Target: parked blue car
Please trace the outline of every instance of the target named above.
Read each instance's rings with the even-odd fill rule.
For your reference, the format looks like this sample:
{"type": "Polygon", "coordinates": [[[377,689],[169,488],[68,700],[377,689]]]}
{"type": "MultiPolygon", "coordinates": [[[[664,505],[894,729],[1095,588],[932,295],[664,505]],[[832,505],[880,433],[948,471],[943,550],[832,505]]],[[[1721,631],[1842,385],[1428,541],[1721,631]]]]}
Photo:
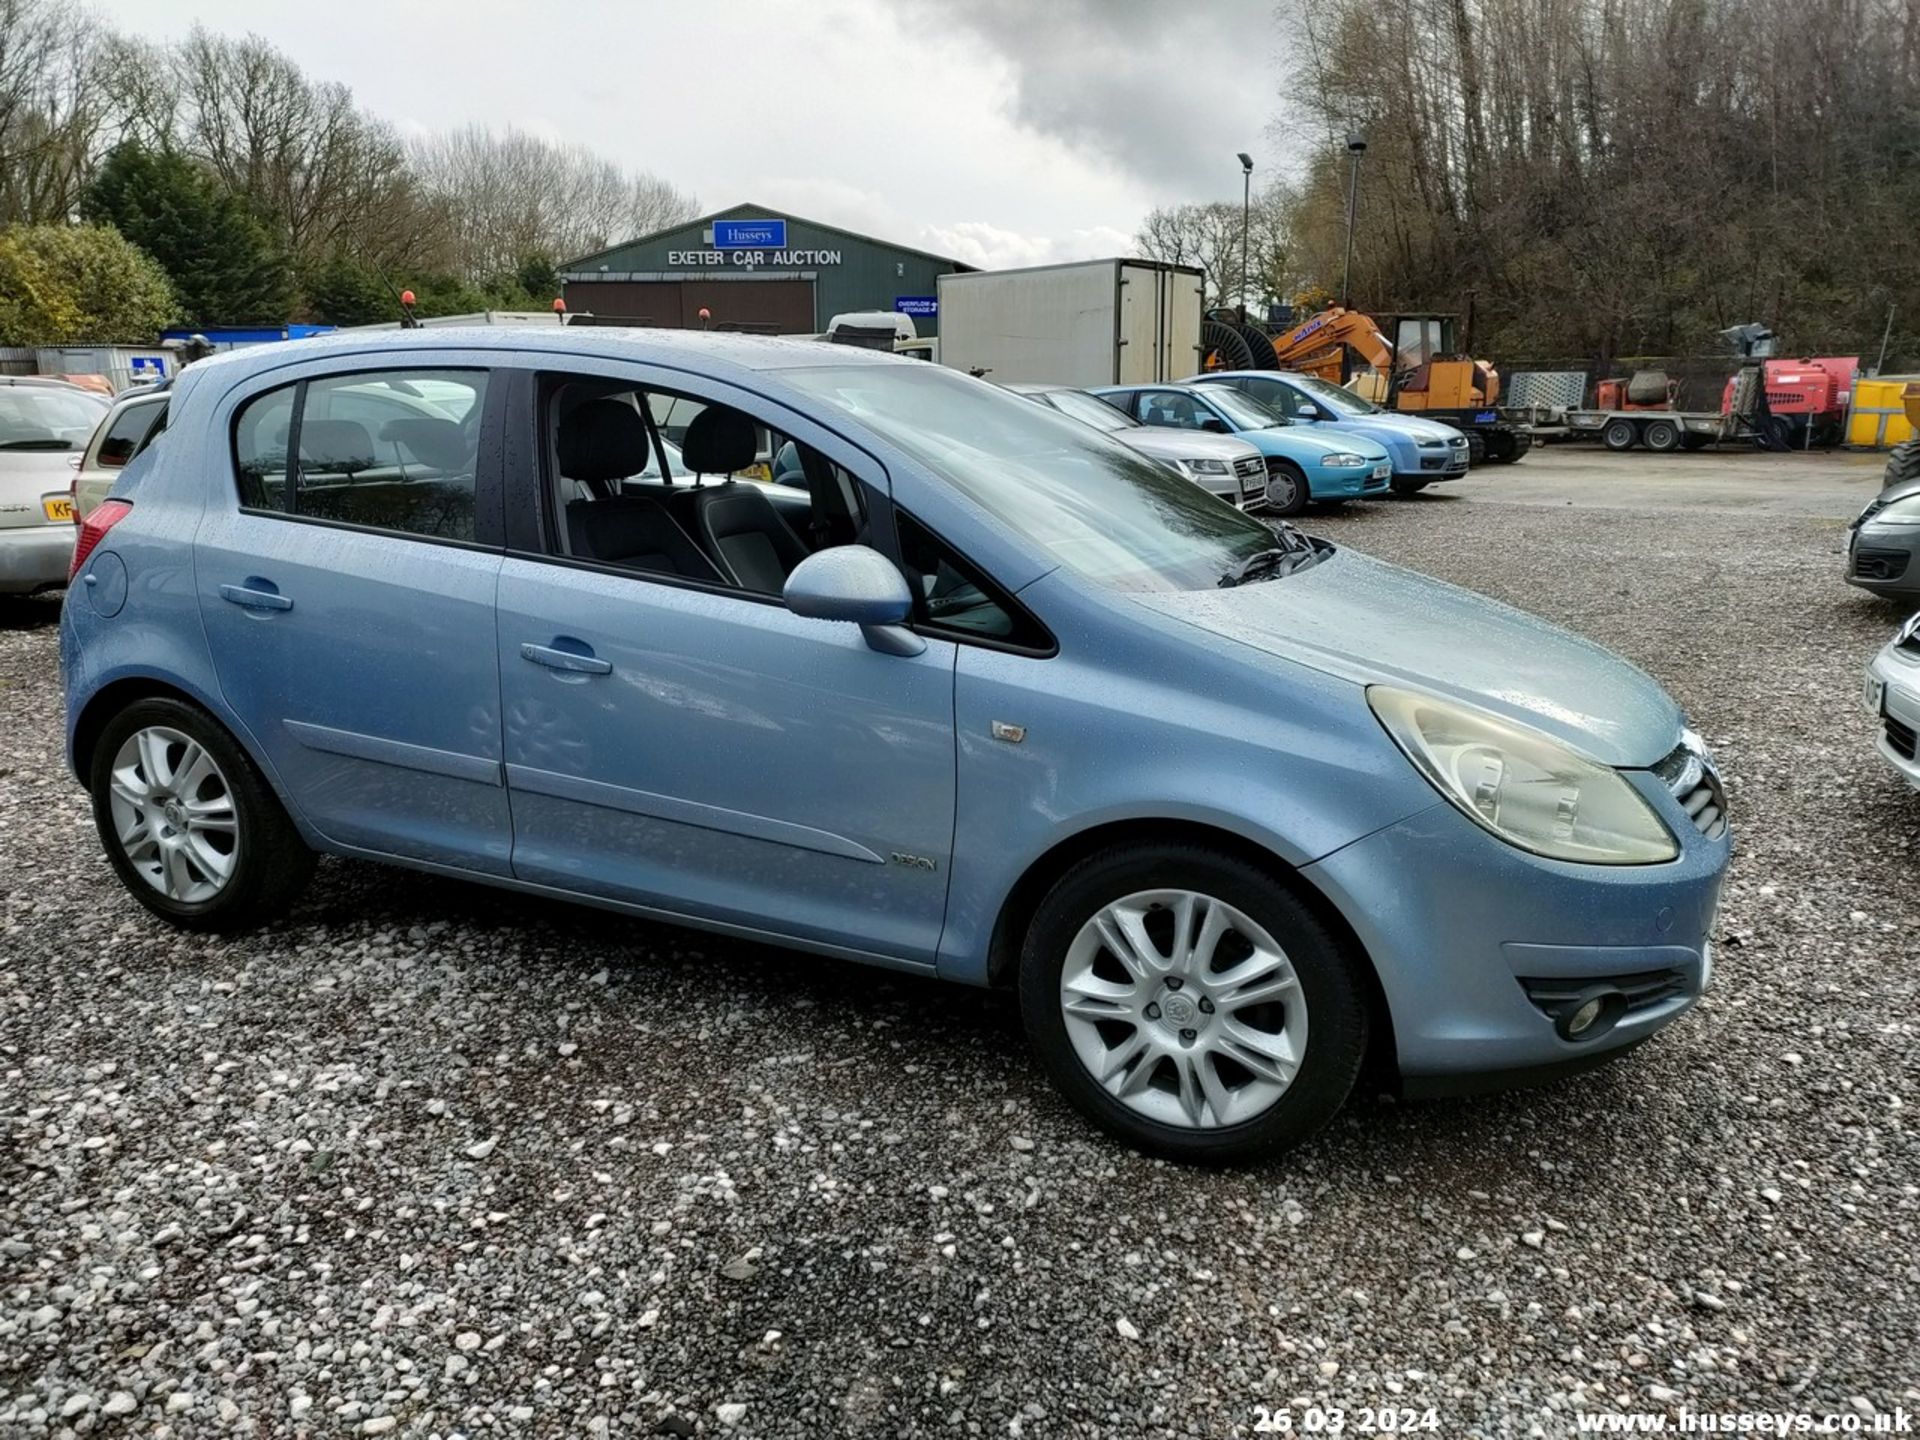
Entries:
{"type": "Polygon", "coordinates": [[[1398,494],[1414,494],[1435,482],[1461,478],[1469,471],[1470,440],[1455,427],[1416,415],[1387,410],[1346,389],[1309,375],[1256,370],[1215,372],[1193,377],[1188,384],[1230,387],[1295,422],[1315,425],[1324,434],[1359,436],[1384,446],[1392,460],[1392,490],[1398,494]]]}
{"type": "Polygon", "coordinates": [[[1299,427],[1262,404],[1229,388],[1177,385],[1107,387],[1091,391],[1147,425],[1231,434],[1259,448],[1268,466],[1267,506],[1275,515],[1288,516],[1299,514],[1310,501],[1340,501],[1387,493],[1390,485],[1391,461],[1384,447],[1366,438],[1317,434],[1309,427],[1299,427]]]}
{"type": "Polygon", "coordinates": [[[1016,993],[1038,1056],[1071,1102],[1126,1142],[1170,1157],[1222,1161],[1286,1147],[1334,1114],[1369,1056],[1412,1091],[1484,1085],[1586,1066],[1645,1040],[1701,995],[1729,838],[1713,761],[1654,680],[1598,647],[1504,606],[1245,515],[1088,426],[950,369],[850,348],[734,335],[560,328],[389,332],[258,347],[194,364],[178,380],[165,434],[138,457],[81,529],[61,629],[68,751],[114,871],[139,902],[176,926],[225,931],[285,917],[318,852],[375,860],[1016,993]],[[791,444],[802,485],[750,480],[791,444]]]}

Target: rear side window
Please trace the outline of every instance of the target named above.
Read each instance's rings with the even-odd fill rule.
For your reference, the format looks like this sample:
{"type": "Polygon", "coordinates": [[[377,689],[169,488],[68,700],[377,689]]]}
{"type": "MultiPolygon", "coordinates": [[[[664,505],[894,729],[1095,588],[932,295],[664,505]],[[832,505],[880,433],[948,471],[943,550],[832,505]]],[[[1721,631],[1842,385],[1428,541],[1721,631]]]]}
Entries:
{"type": "Polygon", "coordinates": [[[427,538],[472,542],[475,538],[475,496],[480,428],[488,379],[486,371],[406,370],[353,373],[300,382],[253,398],[237,414],[234,433],[236,478],[243,507],[427,538]]]}
{"type": "Polygon", "coordinates": [[[163,422],[167,407],[165,400],[128,406],[113,417],[101,442],[95,458],[96,465],[103,468],[123,468],[145,444],[158,425],[163,422]]]}

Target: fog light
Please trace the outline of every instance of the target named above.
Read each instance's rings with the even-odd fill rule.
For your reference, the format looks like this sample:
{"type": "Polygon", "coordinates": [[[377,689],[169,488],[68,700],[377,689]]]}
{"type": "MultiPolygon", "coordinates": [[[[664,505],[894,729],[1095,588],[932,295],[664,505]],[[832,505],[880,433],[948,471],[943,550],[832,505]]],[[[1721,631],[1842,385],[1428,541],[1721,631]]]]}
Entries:
{"type": "Polygon", "coordinates": [[[1625,1013],[1627,1006],[1626,996],[1618,989],[1610,985],[1595,985],[1568,997],[1553,1013],[1555,1030],[1562,1040],[1579,1043],[1591,1042],[1608,1033],[1625,1013]]]}

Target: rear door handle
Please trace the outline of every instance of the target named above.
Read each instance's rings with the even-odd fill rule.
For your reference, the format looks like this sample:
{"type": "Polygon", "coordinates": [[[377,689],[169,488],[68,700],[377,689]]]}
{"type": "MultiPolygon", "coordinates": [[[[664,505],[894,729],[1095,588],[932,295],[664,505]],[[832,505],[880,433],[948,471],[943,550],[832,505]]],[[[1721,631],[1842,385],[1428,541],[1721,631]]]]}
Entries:
{"type": "Polygon", "coordinates": [[[611,662],[593,655],[529,642],[521,644],[520,653],[524,659],[557,670],[589,675],[609,675],[613,668],[611,662]]]}
{"type": "Polygon", "coordinates": [[[294,600],[273,590],[234,584],[222,584],[218,590],[222,598],[245,608],[260,610],[287,611],[293,608],[294,600]]]}

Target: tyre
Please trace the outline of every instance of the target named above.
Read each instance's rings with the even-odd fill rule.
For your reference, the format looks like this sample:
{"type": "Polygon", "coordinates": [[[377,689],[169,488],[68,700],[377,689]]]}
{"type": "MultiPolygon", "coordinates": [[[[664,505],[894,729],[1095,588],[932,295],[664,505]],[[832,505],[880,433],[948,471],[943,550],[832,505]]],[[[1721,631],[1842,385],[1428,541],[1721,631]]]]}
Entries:
{"type": "Polygon", "coordinates": [[[1025,940],[1019,978],[1022,1016],[1031,1042],[1056,1085],[1090,1120],[1137,1149],[1177,1160],[1218,1164],[1274,1153],[1296,1145],[1333,1116],[1351,1091],[1367,1048],[1368,1010],[1354,962],[1299,896],[1273,876],[1239,858],[1196,845],[1124,847],[1092,856],[1069,870],[1042,901],[1025,940]]]}
{"type": "Polygon", "coordinates": [[[1266,490],[1269,513],[1284,517],[1296,516],[1305,509],[1311,496],[1308,483],[1303,471],[1290,461],[1277,461],[1269,467],[1269,478],[1266,490]]]}
{"type": "Polygon", "coordinates": [[[1900,443],[1890,452],[1883,477],[1883,487],[1920,479],[1920,437],[1900,443]]]}
{"type": "Polygon", "coordinates": [[[1426,489],[1431,482],[1426,480],[1407,477],[1396,476],[1391,479],[1391,490],[1396,495],[1405,497],[1417,494],[1426,489]]]}
{"type": "Polygon", "coordinates": [[[93,751],[90,786],[97,829],[115,871],[128,890],[154,913],[182,928],[210,931],[242,930],[280,915],[309,880],[314,858],[255,766],[222,726],[197,707],[167,697],[137,701],[108,722],[93,751]]]}
{"type": "Polygon", "coordinates": [[[1670,420],[1651,420],[1643,427],[1641,438],[1648,449],[1656,452],[1667,453],[1679,449],[1682,433],[1678,424],[1670,420]]]}
{"type": "Polygon", "coordinates": [[[1625,419],[1615,419],[1608,422],[1601,432],[1602,443],[1610,450],[1621,452],[1629,450],[1638,442],[1638,430],[1633,421],[1625,419]]]}
{"type": "Polygon", "coordinates": [[[1513,432],[1505,430],[1495,430],[1486,433],[1484,438],[1485,458],[1489,463],[1508,464],[1517,459],[1520,449],[1518,438],[1513,432]]]}

